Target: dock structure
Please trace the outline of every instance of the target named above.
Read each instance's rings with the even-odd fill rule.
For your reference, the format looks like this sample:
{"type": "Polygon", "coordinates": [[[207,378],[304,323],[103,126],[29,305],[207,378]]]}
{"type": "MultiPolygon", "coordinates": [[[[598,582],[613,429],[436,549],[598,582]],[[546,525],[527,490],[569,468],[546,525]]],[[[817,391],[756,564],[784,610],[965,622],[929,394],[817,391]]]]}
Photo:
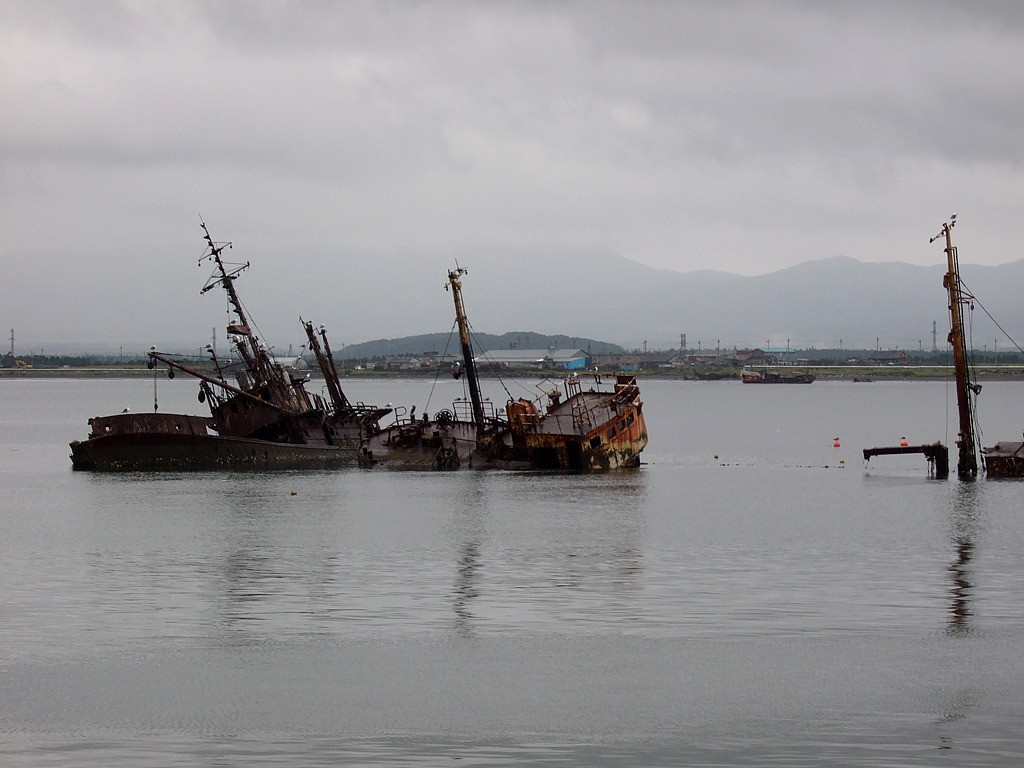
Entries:
{"type": "Polygon", "coordinates": [[[949,474],[949,449],[939,441],[932,444],[925,444],[912,446],[906,445],[879,447],[863,449],[864,460],[869,461],[871,457],[882,455],[913,454],[924,454],[927,459],[933,475],[938,479],[947,479],[949,474]]]}

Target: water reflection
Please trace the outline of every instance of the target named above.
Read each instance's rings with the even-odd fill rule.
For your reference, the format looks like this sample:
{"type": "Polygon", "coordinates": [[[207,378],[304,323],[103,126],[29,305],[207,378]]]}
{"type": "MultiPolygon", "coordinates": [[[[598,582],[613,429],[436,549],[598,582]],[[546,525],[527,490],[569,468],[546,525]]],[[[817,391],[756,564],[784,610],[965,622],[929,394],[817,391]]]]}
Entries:
{"type": "Polygon", "coordinates": [[[953,635],[966,633],[970,631],[969,620],[972,614],[970,603],[972,586],[969,577],[969,567],[974,545],[969,537],[963,536],[956,540],[957,557],[949,567],[951,578],[948,632],[953,635]]]}
{"type": "MultiPolygon", "coordinates": [[[[300,500],[293,501],[289,491],[297,482],[292,475],[279,473],[271,475],[230,475],[210,488],[212,501],[217,511],[208,551],[209,603],[214,609],[214,623],[224,630],[230,644],[249,644],[272,636],[298,631],[321,630],[338,609],[337,582],[339,555],[330,542],[317,535],[318,520],[300,500]]],[[[324,477],[306,475],[303,480],[312,491],[324,477]]]]}
{"type": "Polygon", "coordinates": [[[447,598],[456,634],[468,638],[485,628],[501,631],[517,630],[533,624],[551,627],[578,620],[598,623],[636,620],[639,594],[643,588],[643,522],[646,480],[643,473],[619,473],[591,476],[512,473],[474,473],[446,479],[453,491],[447,528],[453,559],[453,578],[447,598]]]}
{"type": "Polygon", "coordinates": [[[475,616],[471,605],[480,595],[481,550],[485,532],[484,522],[486,497],[483,486],[487,479],[480,473],[473,472],[466,475],[458,485],[458,493],[455,498],[455,507],[452,512],[452,528],[457,554],[455,581],[452,588],[451,598],[455,630],[460,637],[472,637],[475,616]]]}
{"type": "Polygon", "coordinates": [[[231,642],[245,641],[251,622],[258,622],[262,616],[263,605],[270,597],[273,584],[277,576],[278,557],[267,534],[265,510],[261,508],[258,493],[244,485],[233,482],[218,489],[224,515],[223,548],[219,565],[219,590],[222,603],[218,617],[221,626],[235,634],[231,642]]]}
{"type": "MultiPolygon", "coordinates": [[[[972,561],[976,539],[981,530],[981,502],[982,486],[976,482],[960,482],[953,486],[949,516],[949,536],[955,552],[953,560],[946,568],[948,576],[946,635],[952,638],[965,638],[972,634],[974,590],[972,561]]],[[[968,681],[960,680],[958,685],[954,684],[943,698],[941,710],[937,723],[940,728],[938,749],[945,751],[957,749],[961,738],[950,731],[959,732],[970,711],[978,705],[978,695],[968,681]]],[[[960,679],[955,668],[949,674],[951,682],[960,679]]]]}
{"type": "Polygon", "coordinates": [[[980,529],[979,496],[981,491],[978,483],[957,483],[952,498],[952,507],[950,515],[951,537],[956,556],[947,569],[949,575],[947,633],[951,635],[964,635],[971,631],[972,606],[974,587],[972,580],[971,562],[974,550],[974,540],[980,529]]]}
{"type": "Polygon", "coordinates": [[[465,541],[460,549],[456,579],[453,591],[453,609],[455,616],[455,627],[459,635],[463,637],[470,637],[472,633],[472,622],[474,616],[471,610],[471,602],[479,596],[478,578],[480,547],[479,543],[475,541],[465,541]]]}
{"type": "Polygon", "coordinates": [[[521,480],[515,491],[522,505],[518,513],[520,537],[504,540],[505,548],[500,554],[508,582],[502,596],[504,612],[522,627],[531,623],[552,627],[565,626],[583,627],[636,622],[641,617],[644,564],[644,525],[647,475],[643,471],[579,477],[538,476],[521,480]]]}

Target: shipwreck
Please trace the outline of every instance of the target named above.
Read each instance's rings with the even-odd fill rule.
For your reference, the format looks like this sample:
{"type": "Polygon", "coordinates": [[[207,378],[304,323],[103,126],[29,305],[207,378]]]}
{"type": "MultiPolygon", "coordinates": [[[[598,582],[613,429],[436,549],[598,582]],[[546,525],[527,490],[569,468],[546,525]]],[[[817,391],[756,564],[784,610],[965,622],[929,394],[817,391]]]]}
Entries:
{"type": "MultiPolygon", "coordinates": [[[[947,292],[950,327],[948,338],[953,354],[955,385],[957,400],[958,420],[956,473],[960,480],[974,480],[982,467],[989,478],[1024,478],[1024,441],[1002,441],[991,447],[979,449],[976,401],[983,387],[975,380],[968,354],[964,324],[964,309],[973,306],[975,299],[965,287],[960,277],[958,252],[952,241],[952,231],[956,224],[956,214],[943,224],[939,233],[928,241],[944,240],[947,266],[942,283],[947,292]]],[[[866,462],[873,456],[906,453],[921,453],[925,455],[937,478],[947,478],[949,463],[948,450],[940,441],[930,445],[908,446],[905,442],[900,446],[864,449],[864,458],[866,462]]]]}
{"type": "Polygon", "coordinates": [[[586,388],[579,375],[570,375],[534,400],[509,396],[503,413],[481,395],[478,372],[468,321],[463,302],[461,280],[467,271],[459,267],[449,272],[446,288],[452,292],[462,358],[453,368],[455,378],[464,376],[469,397],[453,402],[452,408],[416,417],[414,407],[387,426],[368,433],[360,446],[359,463],[365,467],[450,470],[464,468],[491,468],[584,471],[637,467],[648,439],[639,387],[634,376],[618,375],[612,388],[602,387],[600,377],[595,372],[593,385],[586,388]]]}
{"type": "Polygon", "coordinates": [[[198,399],[210,408],[207,416],[164,413],[146,413],[124,413],[90,418],[88,439],[70,442],[72,467],[77,470],[112,471],[327,468],[354,464],[364,434],[377,430],[379,420],[392,411],[349,401],[342,390],[325,330],[300,319],[326,385],[328,399],[306,390],[306,376],[298,377],[278,363],[256,334],[236,291],[235,280],[250,264],[227,266],[221,256],[232,244],[215,242],[202,222],[207,247],[198,264],[213,262],[213,273],[201,291],[202,295],[218,286],[225,291],[232,316],[227,328],[234,358],[223,362],[210,347],[212,371],[202,370],[174,356],[150,349],[147,364],[152,371],[164,367],[171,378],[178,373],[194,378],[199,384],[198,399]]]}

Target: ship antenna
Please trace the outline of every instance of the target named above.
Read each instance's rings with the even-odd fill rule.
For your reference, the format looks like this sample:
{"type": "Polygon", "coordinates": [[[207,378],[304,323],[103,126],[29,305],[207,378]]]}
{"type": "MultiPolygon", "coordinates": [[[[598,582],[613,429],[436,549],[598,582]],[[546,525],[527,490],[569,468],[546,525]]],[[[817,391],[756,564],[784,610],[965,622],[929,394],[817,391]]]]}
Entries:
{"type": "Polygon", "coordinates": [[[234,286],[234,281],[240,273],[249,268],[250,263],[241,264],[230,270],[225,265],[221,257],[223,251],[232,247],[232,242],[214,242],[201,216],[200,221],[208,247],[199,260],[200,265],[207,260],[212,260],[217,268],[200,293],[204,294],[219,284],[223,287],[238,321],[227,326],[227,334],[241,337],[246,341],[237,343],[236,347],[250,369],[254,370],[261,380],[270,381],[276,378],[274,370],[268,359],[268,354],[261,350],[257,338],[252,332],[249,321],[234,286]]]}
{"type": "Polygon", "coordinates": [[[242,326],[248,327],[249,323],[234,287],[233,282],[236,277],[250,266],[249,261],[228,272],[221,258],[221,252],[234,246],[231,242],[214,242],[204,221],[200,216],[201,225],[207,245],[207,250],[199,260],[200,265],[204,260],[211,260],[215,263],[216,271],[201,290],[201,295],[211,290],[218,284],[222,285],[228,295],[229,300],[242,326]]]}

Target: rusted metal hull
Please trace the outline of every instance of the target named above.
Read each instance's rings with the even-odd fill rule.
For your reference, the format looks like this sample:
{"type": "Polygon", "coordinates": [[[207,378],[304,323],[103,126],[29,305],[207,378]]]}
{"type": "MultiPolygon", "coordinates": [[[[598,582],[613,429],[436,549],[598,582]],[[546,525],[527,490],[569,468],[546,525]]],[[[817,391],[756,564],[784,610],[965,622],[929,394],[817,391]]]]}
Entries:
{"type": "Polygon", "coordinates": [[[334,430],[333,443],[300,444],[218,435],[211,431],[212,419],[192,415],[155,414],[126,414],[90,419],[92,432],[87,440],[70,443],[73,469],[106,472],[151,471],[260,470],[327,468],[355,465],[359,434],[334,430]]]}
{"type": "Polygon", "coordinates": [[[544,414],[532,402],[524,400],[510,402],[506,409],[508,421],[494,419],[481,437],[474,423],[466,420],[414,421],[393,425],[363,440],[359,457],[361,466],[400,469],[440,470],[471,469],[516,469],[576,471],[594,471],[639,467],[641,453],[648,439],[638,387],[633,377],[620,377],[613,392],[581,391],[580,387],[570,387],[570,397],[551,405],[544,414]]]}
{"type": "Polygon", "coordinates": [[[617,441],[617,444],[608,444],[594,448],[590,447],[591,440],[596,440],[599,433],[594,433],[594,437],[583,437],[539,435],[532,435],[527,438],[523,461],[530,469],[543,470],[591,471],[625,468],[635,468],[640,466],[640,454],[647,441],[617,441]]]}
{"type": "Polygon", "coordinates": [[[567,400],[551,406],[542,416],[525,401],[510,404],[508,410],[513,442],[520,456],[531,468],[582,471],[638,467],[640,463],[640,455],[648,440],[639,391],[633,377],[621,377],[614,393],[575,390],[567,400]]]}
{"type": "Polygon", "coordinates": [[[393,425],[366,438],[361,445],[358,458],[360,466],[394,469],[429,470],[483,469],[503,469],[526,468],[525,462],[517,461],[511,451],[511,440],[507,430],[498,429],[479,440],[475,423],[464,421],[450,421],[442,422],[421,420],[393,425]]]}
{"type": "Polygon", "coordinates": [[[987,477],[997,479],[1019,479],[1024,478],[1024,442],[999,442],[995,446],[985,449],[984,454],[985,469],[987,477]]]}
{"type": "Polygon", "coordinates": [[[268,470],[328,468],[355,465],[355,451],[337,447],[293,445],[241,438],[202,436],[131,435],[99,438],[71,444],[73,470],[121,472],[138,471],[268,470]]]}

